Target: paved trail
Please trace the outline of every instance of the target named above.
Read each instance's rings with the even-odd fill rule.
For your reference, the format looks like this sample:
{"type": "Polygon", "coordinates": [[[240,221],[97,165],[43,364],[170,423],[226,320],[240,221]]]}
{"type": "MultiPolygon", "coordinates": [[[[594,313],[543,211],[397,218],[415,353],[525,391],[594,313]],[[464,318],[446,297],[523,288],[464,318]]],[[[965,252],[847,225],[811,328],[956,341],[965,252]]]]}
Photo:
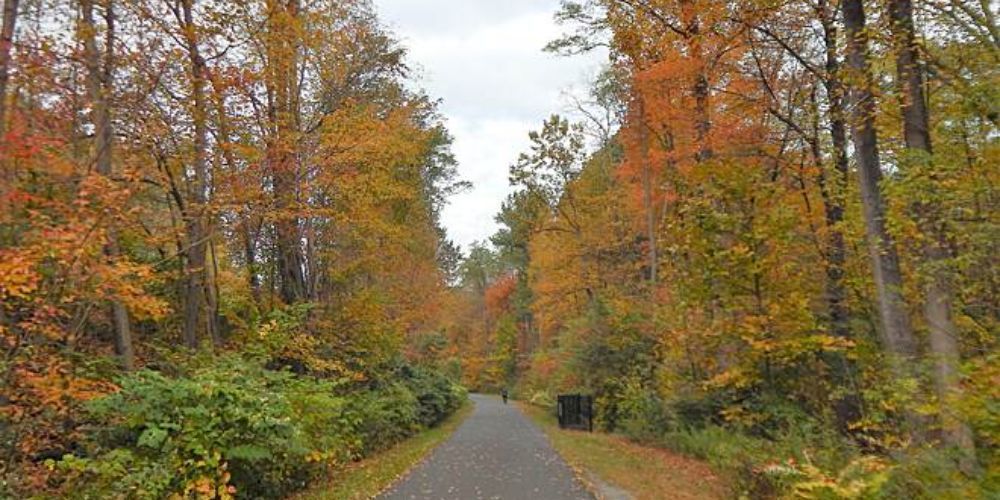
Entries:
{"type": "Polygon", "coordinates": [[[512,404],[506,406],[496,397],[473,395],[475,410],[448,441],[437,448],[425,462],[412,471],[410,475],[383,495],[383,499],[416,500],[530,499],[549,500],[562,500],[593,499],[575,477],[571,470],[552,448],[542,432],[512,404]]]}

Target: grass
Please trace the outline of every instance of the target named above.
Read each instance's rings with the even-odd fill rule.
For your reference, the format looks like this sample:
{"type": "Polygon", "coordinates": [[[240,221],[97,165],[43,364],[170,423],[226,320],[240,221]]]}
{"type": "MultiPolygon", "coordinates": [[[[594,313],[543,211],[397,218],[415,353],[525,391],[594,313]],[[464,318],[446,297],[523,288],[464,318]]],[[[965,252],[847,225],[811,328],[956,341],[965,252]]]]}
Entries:
{"type": "Polygon", "coordinates": [[[522,410],[542,427],[556,449],[573,468],[589,472],[602,480],[626,491],[638,500],[669,498],[681,500],[704,500],[728,498],[730,494],[726,482],[712,471],[707,463],[675,454],[665,450],[638,445],[620,436],[602,433],[591,433],[559,429],[555,417],[551,411],[522,403],[522,410]]]}
{"type": "Polygon", "coordinates": [[[472,411],[474,407],[470,402],[466,402],[459,410],[439,425],[415,436],[385,451],[335,471],[322,483],[310,488],[305,492],[294,497],[299,500],[342,500],[367,499],[372,498],[393,484],[438,445],[450,436],[472,411]]]}

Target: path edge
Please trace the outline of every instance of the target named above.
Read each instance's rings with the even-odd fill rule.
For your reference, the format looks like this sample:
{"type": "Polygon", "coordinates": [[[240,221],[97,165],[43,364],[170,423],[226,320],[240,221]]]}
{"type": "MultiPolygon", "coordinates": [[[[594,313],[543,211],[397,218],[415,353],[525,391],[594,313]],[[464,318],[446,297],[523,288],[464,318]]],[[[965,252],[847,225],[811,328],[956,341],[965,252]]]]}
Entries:
{"type": "Polygon", "coordinates": [[[425,454],[418,460],[414,462],[402,473],[384,487],[369,497],[372,500],[379,498],[410,477],[415,470],[426,462],[432,456],[434,452],[444,444],[448,442],[461,425],[474,413],[476,403],[472,399],[467,397],[465,403],[458,409],[453,414],[450,418],[458,417],[458,420],[450,433],[442,440],[427,450],[425,454]],[[465,415],[461,415],[464,411],[465,415]]]}
{"type": "Polygon", "coordinates": [[[521,401],[514,401],[519,411],[527,418],[530,423],[540,430],[549,445],[570,469],[576,478],[596,500],[636,500],[633,495],[627,491],[604,480],[595,473],[568,460],[558,449],[554,444],[549,434],[544,427],[535,422],[525,409],[525,406],[531,404],[521,401]]]}

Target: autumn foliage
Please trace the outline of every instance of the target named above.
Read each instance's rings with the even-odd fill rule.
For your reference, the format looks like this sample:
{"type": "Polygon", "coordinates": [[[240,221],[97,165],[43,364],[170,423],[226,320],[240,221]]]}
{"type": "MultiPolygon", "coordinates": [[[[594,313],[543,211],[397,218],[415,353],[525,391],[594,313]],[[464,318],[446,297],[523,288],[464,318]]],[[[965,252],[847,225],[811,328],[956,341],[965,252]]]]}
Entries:
{"type": "MultiPolygon", "coordinates": [[[[981,411],[997,402],[997,391],[982,387],[997,359],[996,229],[997,129],[995,66],[995,7],[965,2],[806,2],[663,0],[564,1],[557,17],[570,31],[548,48],[567,55],[607,46],[611,60],[587,96],[575,101],[580,124],[555,115],[530,135],[531,147],[510,167],[514,192],[496,218],[502,226],[487,248],[491,255],[465,261],[491,280],[465,289],[512,319],[517,331],[516,367],[503,383],[516,384],[523,399],[549,405],[557,392],[595,393],[601,428],[704,458],[734,477],[736,493],[753,497],[838,498],[988,498],[998,491],[996,420],[981,411]],[[519,281],[503,307],[496,305],[496,286],[507,290],[512,275],[519,281]]],[[[461,351],[502,353],[505,323],[485,321],[471,340],[457,337],[461,351]]]]}
{"type": "Polygon", "coordinates": [[[438,360],[420,356],[416,338],[441,329],[455,247],[447,241],[438,219],[447,195],[461,188],[449,149],[451,140],[433,101],[410,84],[404,49],[380,23],[370,2],[278,2],[82,0],[44,3],[5,1],[0,71],[0,340],[3,350],[0,401],[0,496],[65,495],[75,492],[91,498],[278,497],[300,488],[326,469],[372,453],[437,422],[463,402],[463,392],[439,372],[438,360]]]}
{"type": "Polygon", "coordinates": [[[379,21],[369,0],[175,0],[5,0],[0,41],[0,489],[2,497],[173,498],[282,498],[325,473],[434,425],[463,403],[465,387],[486,391],[508,388],[532,403],[550,407],[559,392],[593,393],[599,428],[704,459],[731,480],[735,496],[750,498],[994,498],[1000,490],[998,395],[1000,324],[998,91],[1000,84],[996,5],[966,0],[605,0],[563,1],[556,17],[568,31],[547,49],[566,55],[607,48],[609,62],[571,115],[547,118],[510,166],[511,193],[496,216],[497,234],[461,253],[438,220],[449,195],[463,188],[436,101],[413,87],[405,49],[379,21]]]}

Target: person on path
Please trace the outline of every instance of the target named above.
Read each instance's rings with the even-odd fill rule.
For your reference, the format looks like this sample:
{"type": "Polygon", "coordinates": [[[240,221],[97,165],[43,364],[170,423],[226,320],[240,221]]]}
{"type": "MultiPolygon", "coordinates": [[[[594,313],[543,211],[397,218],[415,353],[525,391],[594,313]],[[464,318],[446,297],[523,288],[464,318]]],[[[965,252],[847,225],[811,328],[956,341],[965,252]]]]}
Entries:
{"type": "Polygon", "coordinates": [[[508,392],[506,388],[502,388],[501,390],[501,394],[502,398],[504,404],[507,404],[508,398],[508,392]]]}

